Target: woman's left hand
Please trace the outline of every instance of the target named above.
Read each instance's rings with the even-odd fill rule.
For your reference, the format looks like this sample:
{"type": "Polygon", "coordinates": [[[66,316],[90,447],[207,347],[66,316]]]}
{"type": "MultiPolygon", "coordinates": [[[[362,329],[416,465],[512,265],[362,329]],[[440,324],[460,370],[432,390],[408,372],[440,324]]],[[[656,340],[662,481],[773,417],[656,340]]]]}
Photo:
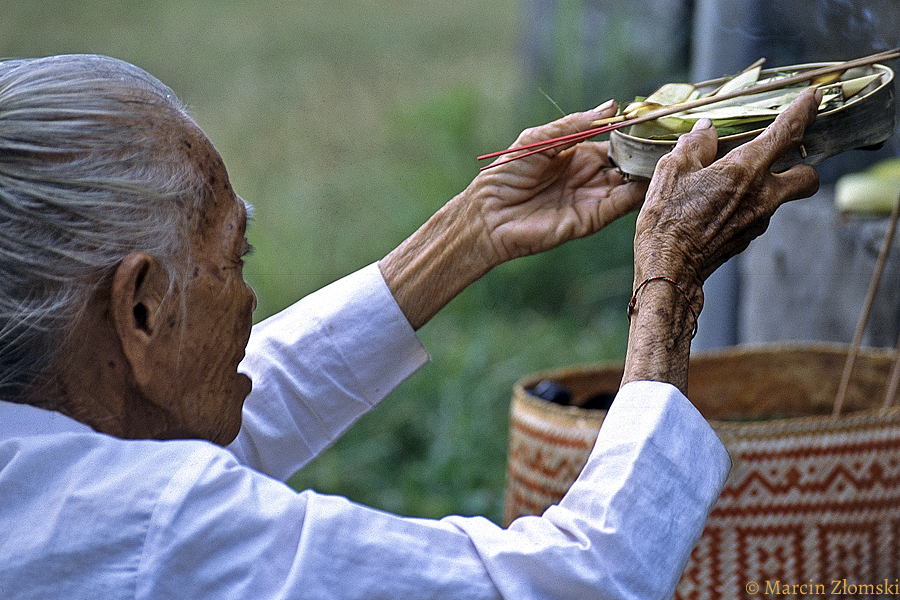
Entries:
{"type": "MultiPolygon", "coordinates": [[[[584,142],[549,150],[484,170],[464,192],[482,225],[485,245],[491,254],[495,265],[514,258],[546,251],[567,241],[592,234],[622,216],[639,208],[648,185],[642,182],[627,182],[609,157],[607,142],[584,142]]],[[[618,108],[612,101],[594,110],[569,115],[549,124],[524,131],[511,147],[516,147],[592,128],[593,121],[614,115],[618,108]]],[[[505,161],[509,156],[503,156],[495,162],[505,161]]]]}
{"type": "MultiPolygon", "coordinates": [[[[627,182],[608,157],[606,143],[583,142],[539,153],[482,171],[466,189],[445,205],[418,230],[379,263],[389,288],[412,325],[417,328],[424,324],[457,294],[496,266],[511,259],[552,249],[567,241],[595,233],[614,220],[638,208],[648,187],[646,183],[627,182]]],[[[549,124],[524,131],[515,142],[516,146],[589,129],[593,121],[616,114],[617,106],[609,103],[600,109],[570,115],[549,124]]]]}

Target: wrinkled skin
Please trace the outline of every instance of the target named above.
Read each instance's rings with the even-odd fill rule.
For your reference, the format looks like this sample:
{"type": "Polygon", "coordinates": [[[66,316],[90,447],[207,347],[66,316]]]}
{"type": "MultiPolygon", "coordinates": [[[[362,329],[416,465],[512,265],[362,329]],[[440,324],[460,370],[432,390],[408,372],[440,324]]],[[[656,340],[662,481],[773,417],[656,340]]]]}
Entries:
{"type": "Polygon", "coordinates": [[[155,437],[196,437],[210,440],[224,445],[232,441],[240,430],[243,402],[251,390],[250,379],[237,371],[249,338],[257,298],[243,276],[243,258],[250,249],[246,238],[247,214],[244,201],[232,191],[224,164],[210,142],[198,131],[194,150],[198,168],[205,173],[208,182],[209,198],[198,220],[192,251],[192,270],[187,284],[176,299],[184,298],[185,311],[177,311],[176,335],[162,343],[156,357],[159,361],[156,373],[144,388],[145,398],[165,410],[167,428],[155,433],[155,437]]]}
{"type": "MultiPolygon", "coordinates": [[[[420,327],[460,291],[494,267],[513,258],[548,250],[572,239],[592,234],[645,202],[637,223],[635,271],[636,282],[649,274],[664,274],[680,281],[699,310],[702,306],[702,284],[712,271],[764,230],[770,216],[785,201],[813,193],[818,183],[814,170],[801,166],[775,176],[769,170],[775,159],[798,142],[815,115],[816,99],[805,94],[761,136],[711,165],[717,143],[714,129],[698,129],[682,138],[673,152],[661,161],[651,185],[625,181],[607,156],[607,143],[587,142],[545,152],[486,170],[379,264],[385,280],[413,327],[420,327]]],[[[230,187],[222,160],[199,130],[186,122],[180,133],[191,142],[187,156],[205,176],[211,196],[195,223],[191,276],[185,288],[176,291],[172,302],[163,301],[169,280],[153,258],[139,252],[129,255],[116,271],[112,289],[89,306],[73,337],[73,350],[55,381],[66,412],[99,430],[122,437],[200,437],[225,445],[239,430],[241,406],[251,383],[236,371],[248,338],[255,296],[241,275],[241,258],[247,250],[245,205],[230,187]]],[[[647,285],[632,323],[624,382],[637,379],[667,381],[685,389],[690,340],[685,300],[667,284],[647,285]]],[[[593,121],[616,113],[612,102],[601,109],[570,115],[553,123],[523,132],[515,146],[588,129],[593,121]]]]}
{"type": "Polygon", "coordinates": [[[243,402],[251,389],[251,381],[237,370],[249,337],[257,298],[242,276],[243,257],[250,247],[245,237],[247,215],[244,202],[232,191],[224,164],[208,139],[194,124],[182,119],[174,128],[172,152],[181,152],[205,180],[207,195],[191,226],[191,259],[187,281],[170,292],[170,278],[157,259],[141,251],[128,254],[114,272],[111,290],[101,290],[74,329],[70,349],[52,382],[58,409],[102,432],[125,438],[201,438],[225,445],[233,440],[240,428],[243,402]]]}
{"type": "MultiPolygon", "coordinates": [[[[714,162],[717,140],[715,129],[700,121],[692,132],[682,136],[673,151],[659,162],[636,224],[635,249],[635,286],[650,277],[663,275],[673,279],[684,289],[695,312],[699,313],[703,305],[702,284],[721,264],[746,248],[750,241],[765,231],[772,215],[785,202],[812,195],[818,188],[818,174],[807,165],[798,165],[782,173],[772,173],[771,168],[776,160],[801,142],[804,131],[815,118],[820,97],[811,91],[803,94],[759,136],[714,162]]],[[[637,299],[637,310],[632,320],[624,382],[649,379],[672,383],[685,392],[687,384],[687,365],[693,319],[687,301],[672,284],[655,280],[642,288],[637,299]]]]}
{"type": "MultiPolygon", "coordinates": [[[[128,432],[129,437],[183,437],[207,439],[223,445],[232,441],[240,429],[243,402],[251,389],[250,379],[237,371],[249,337],[257,297],[242,276],[243,258],[250,247],[246,238],[247,214],[244,202],[232,189],[225,166],[212,144],[199,129],[186,125],[182,136],[190,141],[190,156],[206,181],[208,198],[195,219],[191,257],[191,272],[183,289],[177,289],[171,301],[158,307],[157,327],[149,332],[155,336],[143,354],[128,357],[137,380],[131,395],[131,406],[140,402],[153,407],[158,418],[134,422],[135,429],[128,432]]],[[[123,331],[130,323],[118,328],[125,336],[131,333],[123,331]]],[[[129,264],[127,258],[120,270],[129,264]]],[[[167,279],[158,285],[168,285],[167,279]]]]}
{"type": "MultiPolygon", "coordinates": [[[[646,190],[646,183],[627,182],[608,156],[608,142],[581,143],[562,149],[553,149],[485,171],[476,178],[470,187],[476,202],[484,244],[495,265],[516,258],[549,250],[567,241],[593,234],[620,217],[638,208],[646,190]]],[[[525,130],[514,143],[515,147],[589,128],[593,120],[615,114],[615,104],[610,104],[600,111],[574,114],[545,126],[525,130]]]]}
{"type": "MultiPolygon", "coordinates": [[[[549,250],[567,241],[595,233],[611,222],[639,207],[647,187],[646,183],[626,182],[608,156],[608,144],[604,142],[588,142],[550,150],[485,170],[460,194],[454,198],[397,249],[380,262],[381,269],[390,288],[413,326],[419,328],[461,290],[498,265],[515,258],[549,250]]],[[[595,110],[572,114],[547,125],[525,130],[512,147],[588,129],[595,120],[615,114],[617,107],[611,102],[595,110]]]]}
{"type": "MultiPolygon", "coordinates": [[[[198,437],[227,445],[240,429],[242,404],[250,389],[250,381],[237,371],[249,334],[256,298],[241,274],[242,257],[249,247],[244,236],[247,218],[243,201],[232,191],[224,164],[208,139],[194,124],[184,121],[169,134],[175,147],[204,176],[210,197],[194,221],[191,274],[185,286],[163,302],[170,281],[154,258],[138,251],[125,258],[115,274],[113,286],[89,306],[73,337],[72,351],[57,378],[60,409],[99,430],[121,437],[140,438],[198,437]]],[[[646,184],[625,184],[606,156],[606,144],[585,143],[511,164],[483,173],[380,265],[387,281],[413,326],[420,326],[453,296],[492,267],[514,257],[549,249],[567,240],[589,234],[640,205],[646,184]]],[[[524,133],[517,144],[589,128],[591,121],[616,112],[612,103],[603,110],[576,114],[524,133]]]]}
{"type": "Polygon", "coordinates": [[[818,177],[814,169],[805,165],[798,165],[784,173],[771,173],[771,165],[790,149],[799,145],[805,129],[816,117],[816,103],[812,94],[806,93],[756,139],[735,149],[722,159],[713,163],[716,150],[717,132],[705,122],[679,139],[676,149],[660,161],[636,225],[636,282],[652,274],[669,274],[693,293],[699,293],[703,282],[723,263],[746,248],[752,239],[763,233],[776,209],[787,201],[812,195],[818,189],[818,177]]]}

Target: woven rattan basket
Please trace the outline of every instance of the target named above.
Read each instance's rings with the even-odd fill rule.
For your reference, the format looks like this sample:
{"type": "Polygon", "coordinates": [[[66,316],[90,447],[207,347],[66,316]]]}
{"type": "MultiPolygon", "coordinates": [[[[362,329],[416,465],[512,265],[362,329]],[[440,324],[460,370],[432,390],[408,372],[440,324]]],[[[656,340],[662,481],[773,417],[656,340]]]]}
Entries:
{"type": "MultiPolygon", "coordinates": [[[[770,597],[784,594],[785,586],[816,585],[802,589],[830,598],[831,582],[843,582],[844,596],[862,597],[869,586],[900,585],[900,407],[880,408],[894,353],[863,348],[857,358],[841,417],[830,416],[848,349],[845,345],[739,347],[691,358],[689,397],[710,422],[730,452],[735,465],[678,586],[676,597],[686,599],[770,597]]],[[[520,515],[538,514],[562,497],[585,463],[606,412],[558,405],[535,397],[526,391],[542,380],[551,380],[569,388],[575,405],[596,394],[616,391],[622,371],[620,364],[541,372],[517,382],[512,400],[505,516],[507,523],[520,515]]]]}

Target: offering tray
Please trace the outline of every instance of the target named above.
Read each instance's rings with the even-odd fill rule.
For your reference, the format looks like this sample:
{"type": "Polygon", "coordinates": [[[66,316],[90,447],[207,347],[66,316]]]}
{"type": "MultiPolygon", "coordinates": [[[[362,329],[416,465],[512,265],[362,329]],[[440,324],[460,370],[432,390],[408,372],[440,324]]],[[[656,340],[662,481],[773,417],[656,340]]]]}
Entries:
{"type": "MultiPolygon", "coordinates": [[[[830,157],[851,149],[877,147],[893,135],[895,124],[893,81],[893,70],[881,64],[872,64],[851,69],[842,74],[838,81],[844,81],[868,75],[882,75],[839,107],[820,111],[814,123],[807,128],[801,145],[784,156],[772,166],[774,171],[780,172],[800,163],[815,165],[830,157]]],[[[624,173],[633,179],[650,179],[659,159],[673,149],[676,143],[676,139],[649,139],[632,135],[623,128],[610,132],[610,156],[624,173]]],[[[760,123],[758,128],[730,135],[719,137],[717,158],[759,135],[768,123],[760,123]]],[[[810,63],[799,65],[761,70],[761,78],[787,72],[794,74],[840,63],[810,63]]],[[[695,84],[699,91],[716,89],[732,78],[726,77],[695,84]]]]}

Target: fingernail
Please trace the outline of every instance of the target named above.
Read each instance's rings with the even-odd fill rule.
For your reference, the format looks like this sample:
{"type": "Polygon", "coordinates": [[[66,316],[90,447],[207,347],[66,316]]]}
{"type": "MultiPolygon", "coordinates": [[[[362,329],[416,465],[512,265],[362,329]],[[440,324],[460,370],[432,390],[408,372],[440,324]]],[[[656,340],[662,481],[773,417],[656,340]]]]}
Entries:
{"type": "Polygon", "coordinates": [[[610,108],[615,104],[615,100],[614,99],[610,99],[604,103],[594,109],[593,112],[602,112],[610,108]]]}
{"type": "Polygon", "coordinates": [[[822,101],[823,97],[823,90],[819,88],[816,88],[815,93],[815,97],[817,105],[820,105],[822,101]]]}
{"type": "Polygon", "coordinates": [[[712,127],[712,121],[708,118],[702,118],[698,119],[694,126],[693,125],[692,131],[697,131],[705,129],[712,127]]]}

